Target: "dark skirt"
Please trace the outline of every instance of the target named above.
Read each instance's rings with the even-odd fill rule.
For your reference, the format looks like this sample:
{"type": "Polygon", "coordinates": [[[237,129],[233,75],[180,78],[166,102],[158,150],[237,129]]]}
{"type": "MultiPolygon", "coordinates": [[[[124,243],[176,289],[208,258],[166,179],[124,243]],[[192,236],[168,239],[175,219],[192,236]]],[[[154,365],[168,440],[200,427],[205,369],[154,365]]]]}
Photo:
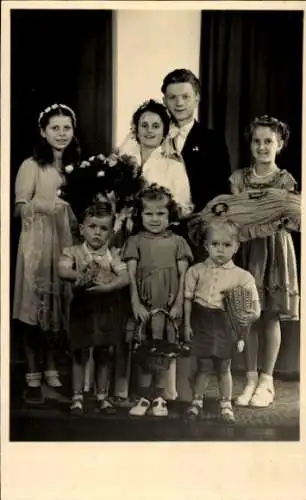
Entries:
{"type": "Polygon", "coordinates": [[[122,342],[126,312],[122,302],[122,293],[114,292],[96,295],[83,293],[75,294],[71,304],[70,315],[69,342],[72,350],[82,348],[93,346],[111,345],[116,346],[122,342]]]}
{"type": "Polygon", "coordinates": [[[237,340],[236,336],[231,326],[227,313],[220,309],[212,309],[204,307],[194,302],[192,306],[191,321],[191,325],[193,332],[191,355],[200,358],[205,358],[216,357],[220,359],[230,359],[234,356],[237,340]]]}

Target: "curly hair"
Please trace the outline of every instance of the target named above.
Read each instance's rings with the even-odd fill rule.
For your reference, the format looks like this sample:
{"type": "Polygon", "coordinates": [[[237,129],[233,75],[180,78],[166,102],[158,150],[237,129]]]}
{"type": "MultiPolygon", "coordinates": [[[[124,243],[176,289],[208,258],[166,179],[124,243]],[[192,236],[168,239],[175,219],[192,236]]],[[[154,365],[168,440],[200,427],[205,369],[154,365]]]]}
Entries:
{"type": "Polygon", "coordinates": [[[178,213],[178,207],[170,191],[167,189],[155,183],[147,186],[143,189],[137,198],[134,206],[132,220],[133,218],[134,228],[133,232],[137,233],[143,228],[141,215],[143,210],[143,201],[158,201],[162,200],[166,198],[167,200],[166,208],[168,209],[169,215],[169,223],[175,222],[179,220],[178,213]]]}
{"type": "Polygon", "coordinates": [[[112,217],[112,224],[114,224],[115,220],[115,215],[112,204],[108,202],[102,202],[96,201],[96,202],[87,207],[83,212],[80,221],[81,225],[84,222],[86,218],[95,217],[112,217]]]}
{"type": "Polygon", "coordinates": [[[165,95],[167,87],[171,84],[180,83],[190,83],[192,86],[196,94],[200,94],[200,83],[199,79],[195,76],[193,72],[187,69],[176,69],[168,73],[164,78],[163,83],[161,88],[161,92],[165,95]]]}
{"type": "MultiPolygon", "coordinates": [[[[75,115],[72,109],[65,105],[59,105],[50,106],[40,113],[38,123],[39,128],[34,146],[33,157],[39,166],[43,167],[48,164],[52,163],[54,159],[53,150],[47,140],[41,136],[40,130],[45,130],[50,120],[54,116],[68,116],[71,120],[74,132],[76,128],[76,122],[75,115]]],[[[62,162],[64,166],[71,164],[75,165],[79,163],[81,154],[79,142],[74,135],[71,142],[63,152],[62,162]]]]}
{"type": "Polygon", "coordinates": [[[232,238],[239,242],[240,240],[240,230],[239,226],[224,215],[216,215],[215,218],[208,222],[200,222],[194,230],[192,235],[190,234],[191,237],[197,246],[202,246],[207,240],[211,231],[215,229],[224,230],[228,232],[232,238]]]}
{"type": "Polygon", "coordinates": [[[138,143],[138,127],[141,116],[146,112],[156,113],[161,119],[163,123],[163,138],[165,138],[168,134],[170,126],[170,117],[168,113],[167,108],[162,104],[155,100],[151,99],[147,101],[140,105],[134,113],[132,117],[132,122],[131,129],[138,143]]]}
{"type": "Polygon", "coordinates": [[[245,130],[245,135],[246,139],[250,142],[254,133],[255,129],[260,126],[261,127],[265,127],[269,128],[278,135],[283,142],[283,147],[285,147],[288,143],[290,135],[290,131],[289,126],[285,123],[273,117],[266,115],[262,115],[264,116],[255,117],[245,130]]]}

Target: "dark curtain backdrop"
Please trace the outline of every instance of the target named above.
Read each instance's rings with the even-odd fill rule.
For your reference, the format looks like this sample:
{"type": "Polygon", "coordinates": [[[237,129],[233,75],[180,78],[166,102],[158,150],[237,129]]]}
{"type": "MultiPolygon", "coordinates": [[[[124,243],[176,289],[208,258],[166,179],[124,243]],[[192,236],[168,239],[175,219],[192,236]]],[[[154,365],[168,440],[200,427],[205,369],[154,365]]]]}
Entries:
{"type": "MultiPolygon", "coordinates": [[[[202,89],[201,93],[200,118],[205,125],[218,131],[226,137],[230,155],[232,169],[249,165],[250,157],[249,148],[244,138],[244,129],[255,115],[270,114],[288,123],[292,133],[288,147],[278,159],[279,166],[288,169],[300,184],[301,178],[302,78],[303,12],[202,11],[201,46],[200,76],[202,89]]],[[[282,343],[275,371],[295,378],[299,372],[300,352],[300,340],[299,323],[288,322],[282,325],[282,343]]],[[[181,399],[189,399],[191,395],[188,379],[188,363],[183,360],[178,363],[178,386],[181,399]]],[[[243,355],[238,355],[232,364],[234,369],[244,369],[243,355]]],[[[294,235],[294,239],[298,261],[300,263],[300,242],[299,235],[294,235]]]]}
{"type": "Polygon", "coordinates": [[[112,11],[73,10],[12,10],[11,16],[11,144],[13,173],[24,158],[31,154],[38,115],[43,108],[55,102],[61,102],[71,106],[76,112],[78,119],[78,135],[85,155],[95,152],[110,152],[112,144],[112,25],[112,11]]]}
{"type": "Polygon", "coordinates": [[[200,108],[201,121],[225,134],[229,150],[232,169],[247,166],[249,162],[249,148],[244,138],[244,129],[255,115],[270,114],[288,123],[292,133],[288,147],[278,159],[279,166],[287,168],[300,184],[301,180],[302,77],[303,16],[302,11],[202,11],[200,78],[202,86],[202,98],[200,108]]]}
{"type": "MultiPolygon", "coordinates": [[[[303,11],[202,11],[200,59],[201,98],[200,109],[200,119],[210,128],[217,130],[225,136],[229,151],[232,170],[242,168],[250,164],[250,149],[244,135],[245,128],[256,115],[268,114],[276,117],[289,124],[291,135],[288,146],[277,159],[278,166],[289,170],[297,181],[301,190],[301,165],[302,107],[303,41],[303,11]]],[[[300,236],[294,233],[294,241],[300,268],[300,236]]]]}
{"type": "MultiPolygon", "coordinates": [[[[107,154],[112,150],[112,112],[113,90],[112,76],[113,72],[112,61],[113,50],[112,43],[112,10],[11,10],[11,17],[11,202],[11,209],[13,205],[15,175],[22,161],[31,155],[36,131],[38,114],[45,107],[56,102],[65,103],[75,110],[78,120],[77,134],[80,140],[83,157],[100,152],[107,154]]],[[[13,285],[18,241],[20,228],[16,220],[11,219],[11,285],[13,285]]],[[[11,300],[13,295],[13,286],[11,287],[11,300]]]]}

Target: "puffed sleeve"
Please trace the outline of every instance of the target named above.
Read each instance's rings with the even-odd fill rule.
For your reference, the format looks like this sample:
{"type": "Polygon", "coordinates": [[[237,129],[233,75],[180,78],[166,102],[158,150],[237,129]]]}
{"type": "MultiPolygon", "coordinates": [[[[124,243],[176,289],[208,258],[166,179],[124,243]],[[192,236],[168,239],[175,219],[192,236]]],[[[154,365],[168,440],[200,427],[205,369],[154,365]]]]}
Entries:
{"type": "Polygon", "coordinates": [[[197,265],[190,267],[187,271],[185,278],[184,294],[184,298],[187,299],[193,299],[195,290],[198,280],[198,276],[197,265]]]}
{"type": "Polygon", "coordinates": [[[119,274],[122,272],[127,271],[127,267],[126,263],[122,260],[120,253],[120,249],[114,247],[110,249],[111,259],[111,267],[115,274],[119,274]]]}
{"type": "Polygon", "coordinates": [[[297,188],[297,183],[294,178],[287,170],[283,170],[282,172],[281,179],[281,186],[279,186],[283,189],[285,189],[288,191],[295,191],[297,188]]]}
{"type": "Polygon", "coordinates": [[[64,266],[67,268],[72,269],[73,269],[75,265],[75,247],[67,247],[63,249],[59,260],[59,265],[64,266]]]}
{"type": "Polygon", "coordinates": [[[129,237],[123,248],[122,253],[122,261],[125,262],[132,259],[139,260],[140,255],[139,254],[139,240],[138,235],[134,235],[134,236],[129,237]]]}
{"type": "Polygon", "coordinates": [[[25,203],[31,200],[35,193],[35,186],[38,170],[38,165],[33,159],[29,158],[22,163],[18,171],[15,183],[15,203],[25,203]]]}
{"type": "Polygon", "coordinates": [[[132,133],[130,132],[124,139],[120,145],[116,148],[119,153],[122,154],[126,154],[133,157],[139,162],[140,158],[140,147],[132,133]]]}
{"type": "Polygon", "coordinates": [[[190,263],[194,262],[193,261],[193,255],[191,250],[187,242],[183,237],[176,235],[177,243],[177,260],[186,260],[190,263]]]}
{"type": "Polygon", "coordinates": [[[242,180],[242,170],[240,169],[238,169],[234,171],[229,178],[231,192],[232,194],[236,194],[241,192],[243,191],[242,180]]]}

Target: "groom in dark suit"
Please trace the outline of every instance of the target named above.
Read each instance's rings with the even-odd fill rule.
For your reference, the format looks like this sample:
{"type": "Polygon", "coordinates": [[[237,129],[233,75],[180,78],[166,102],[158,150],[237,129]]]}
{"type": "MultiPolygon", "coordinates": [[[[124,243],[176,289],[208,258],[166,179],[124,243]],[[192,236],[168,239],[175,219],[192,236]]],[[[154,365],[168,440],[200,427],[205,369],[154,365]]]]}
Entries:
{"type": "Polygon", "coordinates": [[[224,138],[219,136],[215,131],[208,129],[194,118],[200,99],[200,83],[198,79],[190,70],[182,69],[176,69],[165,76],[161,90],[164,96],[164,103],[172,116],[173,124],[171,134],[175,148],[182,155],[185,165],[190,184],[192,199],[195,206],[194,212],[202,210],[207,203],[217,195],[230,192],[228,179],[231,173],[228,153],[224,138]]]}

